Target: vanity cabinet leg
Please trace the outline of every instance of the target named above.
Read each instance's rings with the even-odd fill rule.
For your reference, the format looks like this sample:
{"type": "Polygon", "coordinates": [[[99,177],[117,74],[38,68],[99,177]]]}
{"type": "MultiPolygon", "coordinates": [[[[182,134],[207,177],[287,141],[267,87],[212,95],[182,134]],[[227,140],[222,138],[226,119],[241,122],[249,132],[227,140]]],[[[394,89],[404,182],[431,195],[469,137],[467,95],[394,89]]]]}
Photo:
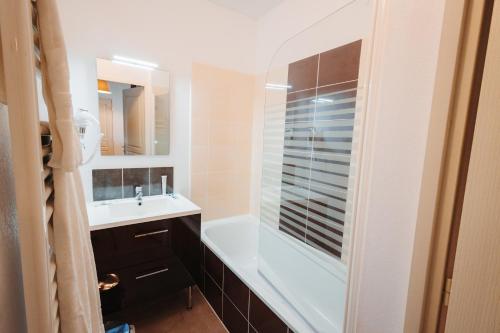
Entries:
{"type": "Polygon", "coordinates": [[[190,310],[192,309],[192,286],[189,286],[187,289],[187,309],[190,310]]]}

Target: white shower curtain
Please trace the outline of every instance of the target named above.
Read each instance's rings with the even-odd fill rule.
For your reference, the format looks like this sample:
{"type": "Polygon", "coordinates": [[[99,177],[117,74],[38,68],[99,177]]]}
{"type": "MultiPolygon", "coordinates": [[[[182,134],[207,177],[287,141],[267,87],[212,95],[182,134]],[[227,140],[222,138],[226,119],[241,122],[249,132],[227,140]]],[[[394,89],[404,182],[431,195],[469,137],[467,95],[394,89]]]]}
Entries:
{"type": "Polygon", "coordinates": [[[81,159],[80,145],[73,121],[73,114],[69,83],[69,74],[65,47],[55,0],[37,0],[41,46],[41,64],[43,83],[43,94],[48,110],[50,127],[53,140],[53,155],[49,164],[53,169],[55,197],[53,221],[59,307],[61,329],[62,333],[85,332],[104,332],[101,313],[96,271],[91,242],[82,184],[78,169],[81,159]]]}

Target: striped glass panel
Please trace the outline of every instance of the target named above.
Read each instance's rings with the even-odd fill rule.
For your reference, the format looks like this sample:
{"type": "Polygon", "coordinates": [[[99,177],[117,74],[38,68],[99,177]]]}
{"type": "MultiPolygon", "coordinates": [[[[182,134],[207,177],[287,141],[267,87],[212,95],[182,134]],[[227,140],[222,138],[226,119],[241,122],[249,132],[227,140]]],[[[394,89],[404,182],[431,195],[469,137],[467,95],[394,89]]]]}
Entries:
{"type": "Polygon", "coordinates": [[[279,229],[293,237],[305,242],[311,246],[330,255],[341,258],[344,238],[344,225],[346,217],[347,197],[356,106],[357,81],[346,84],[319,88],[309,91],[289,94],[287,98],[284,129],[283,160],[281,178],[281,195],[279,219],[279,229]]]}
{"type": "Polygon", "coordinates": [[[352,51],[344,54],[338,53],[332,57],[330,51],[322,53],[317,57],[309,57],[288,65],[288,79],[284,78],[281,70],[270,74],[270,77],[281,78],[277,82],[289,82],[282,85],[283,91],[271,90],[267,91],[264,124],[261,215],[261,221],[273,226],[290,237],[294,238],[331,257],[347,262],[352,215],[352,205],[354,186],[354,172],[358,159],[356,152],[360,130],[357,125],[361,120],[361,115],[356,112],[362,107],[356,103],[361,99],[358,93],[358,76],[360,41],[348,45],[352,51]],[[342,82],[339,78],[346,78],[342,82]]]}

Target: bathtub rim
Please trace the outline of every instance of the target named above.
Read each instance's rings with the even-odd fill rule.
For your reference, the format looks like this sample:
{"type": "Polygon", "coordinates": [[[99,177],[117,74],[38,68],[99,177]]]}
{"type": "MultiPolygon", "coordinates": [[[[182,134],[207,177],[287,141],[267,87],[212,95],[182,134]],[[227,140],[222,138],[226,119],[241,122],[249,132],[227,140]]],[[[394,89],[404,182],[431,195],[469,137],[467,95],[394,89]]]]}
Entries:
{"type": "MultiPolygon", "coordinates": [[[[288,244],[294,247],[303,255],[309,259],[317,263],[320,268],[326,270],[331,274],[335,276],[347,284],[348,280],[348,265],[340,260],[329,255],[315,248],[308,244],[282,233],[275,227],[262,222],[259,218],[250,214],[245,215],[239,215],[225,218],[206,221],[202,222],[201,229],[202,236],[204,235],[207,228],[228,223],[234,223],[236,219],[247,219],[258,226],[258,234],[260,237],[260,228],[262,227],[266,228],[272,232],[275,232],[279,238],[288,244]]],[[[257,244],[257,256],[258,254],[259,248],[257,244]]]]}
{"type": "Polygon", "coordinates": [[[316,332],[312,326],[307,321],[297,310],[273,285],[268,279],[257,271],[261,278],[265,280],[269,285],[286,303],[287,307],[289,307],[289,311],[293,311],[300,323],[293,323],[281,313],[284,312],[270,302],[267,295],[263,294],[263,291],[257,287],[255,282],[244,276],[241,268],[233,264],[231,259],[206,236],[206,230],[211,227],[230,223],[234,223],[236,218],[240,222],[247,223],[249,222],[257,225],[257,229],[260,225],[260,222],[258,218],[252,215],[248,214],[246,215],[239,215],[231,217],[206,221],[202,222],[201,229],[201,240],[205,246],[209,248],[238,278],[272,311],[294,332],[308,332],[312,333],[316,332]],[[246,219],[243,221],[239,220],[241,219],[246,219]]]}

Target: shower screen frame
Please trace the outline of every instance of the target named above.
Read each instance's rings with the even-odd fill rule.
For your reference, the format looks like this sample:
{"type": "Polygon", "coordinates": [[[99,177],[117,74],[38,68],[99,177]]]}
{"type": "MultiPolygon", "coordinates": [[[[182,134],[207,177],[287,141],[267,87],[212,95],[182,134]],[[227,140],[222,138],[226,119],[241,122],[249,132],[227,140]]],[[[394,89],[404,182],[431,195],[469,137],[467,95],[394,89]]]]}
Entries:
{"type": "MultiPolygon", "coordinates": [[[[342,245],[346,247],[340,258],[332,260],[332,256],[322,254],[316,251],[318,263],[328,269],[344,270],[346,284],[342,330],[349,330],[354,324],[356,300],[357,295],[356,290],[359,279],[358,274],[359,259],[357,235],[362,234],[364,227],[357,221],[356,217],[360,212],[359,194],[362,187],[363,164],[368,154],[365,148],[369,130],[367,119],[369,115],[367,111],[369,94],[371,66],[373,49],[373,41],[377,1],[356,0],[346,2],[334,12],[295,35],[284,43],[275,54],[268,69],[266,79],[266,88],[265,119],[268,114],[268,109],[278,100],[283,101],[290,88],[288,80],[288,65],[293,62],[331,50],[359,39],[363,40],[360,55],[357,91],[355,109],[354,138],[351,156],[348,187],[350,196],[347,202],[345,211],[349,216],[349,225],[343,235],[342,245]],[[305,47],[315,51],[302,52],[291,46],[294,40],[323,25],[328,26],[327,21],[338,19],[346,21],[342,14],[354,10],[358,7],[363,8],[367,11],[363,17],[368,18],[368,22],[360,22],[365,26],[359,30],[365,30],[355,37],[356,33],[338,38],[333,44],[330,40],[323,45],[314,45],[314,41],[310,42],[305,39],[305,47]],[[282,52],[294,54],[293,56],[283,56],[289,60],[279,59],[282,52]],[[284,89],[280,97],[280,89],[284,89]],[[355,167],[351,166],[354,160],[355,167]]],[[[264,133],[261,208],[261,222],[266,223],[263,216],[265,197],[266,158],[267,149],[266,144],[266,130],[274,130],[267,125],[265,120],[264,133]]],[[[277,224],[275,216],[270,218],[275,221],[274,226],[279,228],[279,219],[277,224]]],[[[285,135],[283,127],[283,147],[284,145],[285,135]]],[[[356,26],[356,22],[345,22],[356,26]]],[[[321,99],[316,96],[316,104],[321,99]]],[[[281,102],[282,106],[288,104],[281,102]]],[[[280,166],[283,167],[283,159],[280,166]]],[[[286,118],[286,108],[284,112],[286,118]]],[[[279,152],[275,155],[279,156],[279,152]]]]}

